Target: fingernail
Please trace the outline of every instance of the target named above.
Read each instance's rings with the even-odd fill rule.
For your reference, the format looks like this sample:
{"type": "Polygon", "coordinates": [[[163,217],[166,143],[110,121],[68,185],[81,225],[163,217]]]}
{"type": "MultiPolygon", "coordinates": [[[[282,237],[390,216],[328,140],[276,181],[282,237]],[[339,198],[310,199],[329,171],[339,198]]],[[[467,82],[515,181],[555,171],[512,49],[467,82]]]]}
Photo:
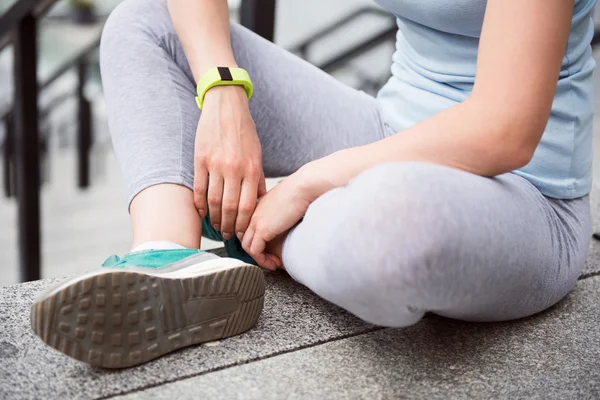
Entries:
{"type": "Polygon", "coordinates": [[[243,236],[243,232],[237,232],[237,233],[236,235],[238,239],[242,240],[243,236]]]}
{"type": "Polygon", "coordinates": [[[220,224],[215,224],[212,226],[216,229],[214,230],[220,231],[220,227],[221,228],[220,224]]]}
{"type": "Polygon", "coordinates": [[[199,209],[198,211],[199,215],[203,218],[205,215],[205,211],[203,209],[199,209]]]}
{"type": "Polygon", "coordinates": [[[223,232],[222,235],[224,238],[225,239],[227,240],[231,238],[233,236],[228,232],[223,232]]]}

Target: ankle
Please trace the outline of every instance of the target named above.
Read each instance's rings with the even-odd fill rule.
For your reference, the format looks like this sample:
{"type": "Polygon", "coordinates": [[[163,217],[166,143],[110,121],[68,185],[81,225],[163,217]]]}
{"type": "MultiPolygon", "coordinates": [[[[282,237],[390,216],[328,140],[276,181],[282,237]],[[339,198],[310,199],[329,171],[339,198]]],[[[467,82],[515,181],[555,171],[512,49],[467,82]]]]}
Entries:
{"type": "Polygon", "coordinates": [[[163,250],[180,249],[184,249],[189,248],[174,242],[161,240],[159,241],[147,241],[137,244],[133,244],[131,252],[138,252],[148,250],[163,250]]]}
{"type": "Polygon", "coordinates": [[[189,189],[183,186],[168,184],[159,184],[145,189],[136,196],[131,202],[130,211],[132,226],[134,248],[147,242],[164,241],[175,243],[186,248],[198,249],[200,245],[201,233],[201,219],[194,205],[193,192],[189,189]]]}

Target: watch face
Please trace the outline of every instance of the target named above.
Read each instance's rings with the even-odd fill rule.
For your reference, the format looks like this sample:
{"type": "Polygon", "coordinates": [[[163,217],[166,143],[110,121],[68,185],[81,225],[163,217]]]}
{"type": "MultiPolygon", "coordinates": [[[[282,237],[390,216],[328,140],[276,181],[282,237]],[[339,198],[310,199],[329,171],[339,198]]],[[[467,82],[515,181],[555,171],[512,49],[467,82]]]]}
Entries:
{"type": "Polygon", "coordinates": [[[217,67],[218,72],[222,81],[233,81],[233,78],[231,72],[228,67],[217,67]]]}

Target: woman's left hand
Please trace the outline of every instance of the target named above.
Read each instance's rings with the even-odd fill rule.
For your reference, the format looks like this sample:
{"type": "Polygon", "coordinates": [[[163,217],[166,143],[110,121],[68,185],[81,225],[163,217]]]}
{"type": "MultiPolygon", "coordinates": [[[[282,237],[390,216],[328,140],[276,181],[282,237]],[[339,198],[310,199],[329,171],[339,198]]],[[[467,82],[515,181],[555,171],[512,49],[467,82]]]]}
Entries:
{"type": "Polygon", "coordinates": [[[281,234],[289,230],[303,218],[310,204],[318,197],[327,191],[333,188],[332,184],[320,178],[312,164],[308,164],[282,181],[259,200],[248,228],[243,236],[242,245],[245,251],[262,267],[273,270],[282,265],[282,261],[276,256],[266,252],[267,243],[271,241],[281,234]]]}

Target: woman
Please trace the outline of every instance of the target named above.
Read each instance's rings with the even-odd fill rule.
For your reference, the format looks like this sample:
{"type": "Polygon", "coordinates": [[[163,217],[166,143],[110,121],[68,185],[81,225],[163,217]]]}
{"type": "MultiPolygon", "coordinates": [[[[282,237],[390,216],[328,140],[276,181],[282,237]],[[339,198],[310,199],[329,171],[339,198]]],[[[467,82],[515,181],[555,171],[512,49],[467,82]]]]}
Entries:
{"type": "Polygon", "coordinates": [[[127,0],[115,10],[106,25],[101,46],[101,65],[111,133],[127,187],[134,240],[132,253],[108,261],[110,268],[70,280],[40,296],[33,310],[34,330],[57,349],[92,364],[114,367],[136,365],[184,345],[236,334],[254,325],[262,307],[262,274],[245,262],[253,261],[267,269],[285,268],[292,277],[323,297],[371,323],[400,328],[416,323],[426,312],[469,321],[504,321],[532,315],[554,305],[573,288],[585,260],[588,244],[592,149],[592,72],[595,66],[591,51],[593,0],[466,0],[450,2],[435,0],[379,0],[380,4],[398,17],[397,50],[393,58],[392,77],[375,98],[345,86],[302,60],[229,20],[226,0],[127,0]],[[130,326],[95,324],[96,339],[77,332],[75,314],[87,310],[104,313],[111,298],[121,312],[133,314],[131,324],[145,329],[143,349],[136,350],[140,340],[130,326]],[[198,251],[201,234],[224,238],[230,256],[244,261],[216,258],[198,251]],[[289,176],[266,194],[264,176],[289,176]]]}

